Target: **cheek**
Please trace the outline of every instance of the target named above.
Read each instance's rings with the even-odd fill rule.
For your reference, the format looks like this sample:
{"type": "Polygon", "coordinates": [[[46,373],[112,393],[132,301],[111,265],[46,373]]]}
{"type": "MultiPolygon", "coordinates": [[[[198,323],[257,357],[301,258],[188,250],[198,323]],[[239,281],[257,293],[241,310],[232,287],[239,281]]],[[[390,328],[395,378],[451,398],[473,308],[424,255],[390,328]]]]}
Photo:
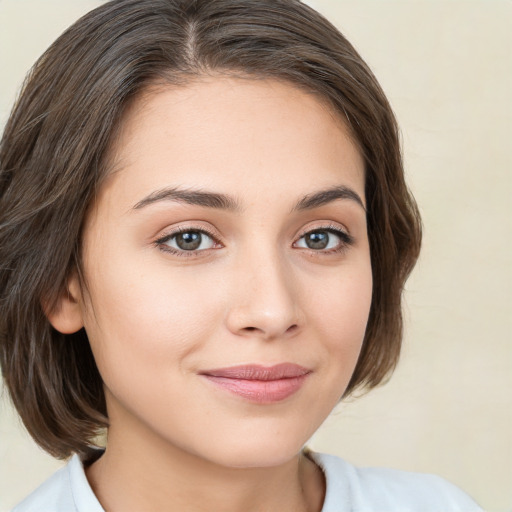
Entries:
{"type": "Polygon", "coordinates": [[[139,374],[145,371],[152,372],[156,367],[173,362],[179,366],[180,360],[207,340],[215,324],[215,288],[205,287],[203,280],[194,278],[178,269],[169,270],[165,273],[153,271],[150,264],[142,264],[143,271],[136,271],[118,266],[105,266],[94,281],[98,284],[90,290],[94,307],[86,317],[85,325],[100,372],[107,383],[109,374],[119,366],[118,362],[123,360],[123,366],[139,374]]]}
{"type": "MultiPolygon", "coordinates": [[[[314,325],[321,352],[322,363],[327,370],[324,384],[325,388],[324,396],[330,396],[334,406],[345,390],[357,363],[365,333],[372,299],[372,276],[370,262],[362,259],[359,264],[351,268],[350,272],[340,272],[324,283],[323,290],[317,289],[315,293],[311,293],[307,307],[311,313],[310,319],[314,325]]],[[[316,289],[310,286],[310,290],[316,289]]]]}
{"type": "Polygon", "coordinates": [[[358,265],[350,271],[335,274],[329,279],[324,280],[322,288],[313,286],[308,289],[317,291],[310,294],[308,309],[313,312],[319,327],[325,330],[326,339],[331,339],[338,334],[341,340],[352,340],[356,343],[362,341],[368,318],[372,297],[372,279],[370,263],[358,265]]]}

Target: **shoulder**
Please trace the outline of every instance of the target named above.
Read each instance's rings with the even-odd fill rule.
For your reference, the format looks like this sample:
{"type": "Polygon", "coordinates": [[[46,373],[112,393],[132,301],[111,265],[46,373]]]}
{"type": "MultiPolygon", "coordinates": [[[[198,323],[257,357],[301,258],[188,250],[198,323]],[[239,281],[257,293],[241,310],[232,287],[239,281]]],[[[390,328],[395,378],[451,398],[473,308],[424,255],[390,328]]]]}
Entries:
{"type": "Polygon", "coordinates": [[[74,455],[67,464],[56,472],[33,492],[13,509],[12,512],[104,512],[89,485],[81,462],[78,456],[74,455]]]}
{"type": "Polygon", "coordinates": [[[62,467],[12,510],[12,512],[32,512],[44,510],[50,512],[59,512],[66,509],[62,507],[67,506],[67,510],[73,511],[75,508],[73,504],[70,481],[68,465],[62,467]]]}
{"type": "Polygon", "coordinates": [[[409,472],[383,468],[358,468],[335,456],[310,452],[309,455],[325,472],[327,486],[325,502],[323,512],[339,511],[342,506],[346,504],[343,509],[359,512],[482,512],[481,508],[466,494],[454,485],[442,478],[435,475],[409,472]]]}

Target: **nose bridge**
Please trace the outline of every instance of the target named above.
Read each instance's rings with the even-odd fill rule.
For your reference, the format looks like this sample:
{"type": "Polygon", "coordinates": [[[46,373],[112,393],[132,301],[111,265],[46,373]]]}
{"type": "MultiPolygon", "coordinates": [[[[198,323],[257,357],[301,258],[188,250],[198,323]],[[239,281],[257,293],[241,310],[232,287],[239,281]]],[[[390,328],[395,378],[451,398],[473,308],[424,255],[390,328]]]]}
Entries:
{"type": "Polygon", "coordinates": [[[302,323],[298,299],[291,266],[277,244],[253,238],[252,242],[248,244],[240,253],[237,259],[235,275],[235,287],[228,317],[229,329],[239,334],[255,333],[264,338],[273,338],[286,335],[296,330],[302,323]]]}

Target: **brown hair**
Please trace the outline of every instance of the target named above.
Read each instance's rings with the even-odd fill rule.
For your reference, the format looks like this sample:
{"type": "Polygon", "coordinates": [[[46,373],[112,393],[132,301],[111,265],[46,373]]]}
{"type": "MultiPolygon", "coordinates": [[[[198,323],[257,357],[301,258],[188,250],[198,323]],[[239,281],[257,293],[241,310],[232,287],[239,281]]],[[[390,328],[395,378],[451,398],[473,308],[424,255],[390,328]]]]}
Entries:
{"type": "Polygon", "coordinates": [[[61,458],[73,453],[87,454],[98,431],[109,424],[102,385],[84,329],[73,335],[63,335],[52,328],[40,304],[55,304],[72,271],[80,271],[81,232],[86,212],[107,169],[106,154],[127,103],[150,84],[159,81],[183,85],[198,76],[213,72],[284,80],[322,97],[344,119],[365,159],[367,215],[374,286],[370,315],[362,351],[347,391],[372,388],[384,380],[396,366],[402,337],[401,293],[406,279],[418,257],[421,235],[419,213],[404,181],[398,131],[394,115],[376,79],[356,51],[331,23],[299,0],[112,0],[86,15],[62,34],[33,67],[8,121],[0,144],[0,362],[7,388],[28,431],[46,451],[61,458]]]}

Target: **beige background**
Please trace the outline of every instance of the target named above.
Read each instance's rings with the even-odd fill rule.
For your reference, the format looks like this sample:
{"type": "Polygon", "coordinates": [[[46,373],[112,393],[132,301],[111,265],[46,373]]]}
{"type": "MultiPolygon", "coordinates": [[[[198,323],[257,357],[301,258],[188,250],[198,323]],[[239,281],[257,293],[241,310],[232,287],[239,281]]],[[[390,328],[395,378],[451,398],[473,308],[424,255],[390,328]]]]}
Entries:
{"type": "MultiPolygon", "coordinates": [[[[311,442],[313,448],[338,454],[359,465],[380,465],[440,474],[463,488],[489,511],[512,511],[512,200],[512,2],[506,0],[446,1],[353,0],[313,0],[309,2],[339,27],[369,63],[387,93],[402,126],[406,165],[410,183],[422,210],[425,226],[424,253],[407,288],[407,329],[403,360],[390,383],[362,398],[340,406],[311,442]]],[[[23,76],[35,59],[68,24],[100,2],[89,0],[0,0],[0,127],[4,122],[23,76]]],[[[38,449],[24,432],[5,399],[0,404],[0,512],[6,511],[60,465],[38,449]]]]}

